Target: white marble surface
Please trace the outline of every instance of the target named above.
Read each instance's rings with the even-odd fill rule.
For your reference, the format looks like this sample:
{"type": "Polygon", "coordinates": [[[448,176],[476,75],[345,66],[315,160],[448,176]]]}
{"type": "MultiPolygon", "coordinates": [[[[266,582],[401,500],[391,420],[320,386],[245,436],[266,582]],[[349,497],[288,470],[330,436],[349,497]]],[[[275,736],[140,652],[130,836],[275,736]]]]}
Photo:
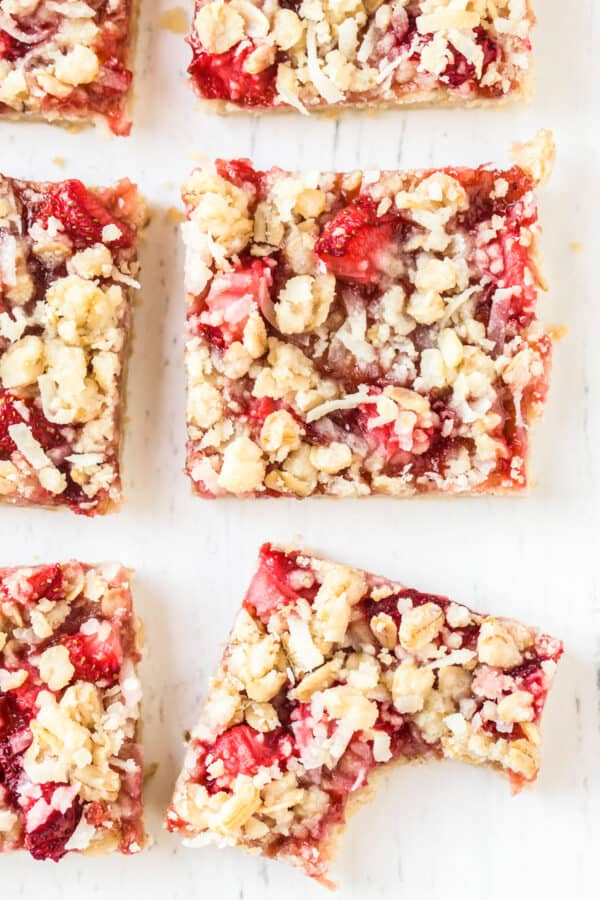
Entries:
{"type": "Polygon", "coordinates": [[[597,287],[600,116],[596,90],[600,75],[600,19],[596,0],[583,0],[567,9],[561,0],[540,1],[536,39],[538,87],[531,107],[497,112],[417,112],[309,121],[297,117],[212,119],[199,111],[183,77],[189,54],[183,40],[156,27],[161,10],[159,0],[145,0],[138,53],[136,122],[131,139],[104,141],[87,132],[73,134],[46,127],[0,123],[0,167],[8,174],[52,179],[75,175],[101,184],[126,174],[137,180],[155,209],[143,250],[143,299],[136,312],[125,458],[125,505],[119,515],[89,522],[65,513],[8,509],[0,510],[0,565],[79,557],[85,560],[117,558],[136,569],[135,597],[147,627],[148,653],[144,666],[146,760],[160,765],[146,792],[148,826],[156,844],[138,858],[66,859],[59,865],[36,863],[19,854],[0,860],[0,896],[9,898],[201,898],[319,898],[324,890],[281,864],[248,858],[235,851],[186,850],[161,829],[161,820],[182,755],[182,731],[192,723],[263,539],[287,540],[298,534],[320,551],[432,591],[447,592],[473,607],[521,617],[563,638],[567,648],[547,710],[543,767],[536,789],[511,799],[506,784],[491,772],[451,763],[394,771],[376,803],[362,809],[348,828],[337,866],[342,898],[417,897],[421,900],[504,900],[505,896],[598,898],[597,856],[600,837],[600,580],[599,569],[600,321],[597,287]],[[540,485],[530,499],[485,500],[205,502],[192,498],[182,471],[184,436],[183,408],[181,250],[175,228],[166,221],[166,209],[178,203],[178,185],[193,164],[193,154],[252,155],[258,164],[297,167],[411,166],[500,159],[513,139],[526,139],[542,126],[553,128],[560,149],[555,174],[541,196],[547,278],[552,288],[542,310],[547,321],[567,323],[569,336],[557,346],[548,412],[536,435],[535,470],[540,485]]]}

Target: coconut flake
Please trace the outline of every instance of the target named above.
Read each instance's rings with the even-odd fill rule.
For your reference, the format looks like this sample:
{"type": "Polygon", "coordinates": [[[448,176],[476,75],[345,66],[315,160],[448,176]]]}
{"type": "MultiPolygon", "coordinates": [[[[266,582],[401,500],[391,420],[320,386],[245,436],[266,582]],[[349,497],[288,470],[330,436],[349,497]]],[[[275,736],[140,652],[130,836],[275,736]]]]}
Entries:
{"type": "Polygon", "coordinates": [[[79,851],[88,848],[96,832],[95,826],[89,824],[83,815],[78,824],[65,845],[65,850],[70,851],[79,851]]]}
{"type": "Polygon", "coordinates": [[[316,29],[314,24],[309,21],[306,40],[307,50],[307,63],[312,82],[319,93],[329,104],[334,104],[343,101],[344,95],[326,75],[321,70],[317,51],[316,34],[316,29]]]}
{"type": "Polygon", "coordinates": [[[464,666],[476,657],[475,652],[467,649],[457,649],[449,653],[442,657],[427,664],[427,667],[434,669],[443,668],[452,665],[457,665],[464,666]]]}
{"type": "Polygon", "coordinates": [[[355,308],[349,311],[349,315],[337,333],[336,336],[345,347],[361,362],[367,364],[372,363],[375,359],[375,352],[373,348],[366,339],[366,332],[367,322],[366,309],[363,307],[360,309],[355,308]]]}
{"type": "Polygon", "coordinates": [[[16,446],[18,450],[26,460],[34,469],[39,470],[47,466],[52,466],[52,463],[44,451],[41,445],[34,436],[28,426],[24,423],[12,424],[8,429],[9,435],[16,446]]]}
{"type": "Polygon", "coordinates": [[[306,419],[307,423],[313,422],[338,410],[346,410],[354,408],[365,403],[376,403],[378,399],[377,395],[369,396],[367,387],[363,386],[356,393],[347,395],[345,397],[324,402],[315,407],[307,414],[306,419]]]}
{"type": "Polygon", "coordinates": [[[17,248],[16,239],[13,235],[5,234],[0,239],[0,275],[4,284],[11,286],[16,285],[17,281],[16,261],[17,255],[17,248]]]}

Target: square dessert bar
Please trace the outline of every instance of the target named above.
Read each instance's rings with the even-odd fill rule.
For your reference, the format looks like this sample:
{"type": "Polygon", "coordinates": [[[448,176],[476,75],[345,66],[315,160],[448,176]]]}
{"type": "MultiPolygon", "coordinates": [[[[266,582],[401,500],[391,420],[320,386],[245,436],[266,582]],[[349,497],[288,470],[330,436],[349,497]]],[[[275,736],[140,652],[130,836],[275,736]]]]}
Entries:
{"type": "Polygon", "coordinates": [[[167,818],[168,829],[183,834],[186,845],[237,845],[249,851],[287,860],[324,883],[337,836],[357,801],[366,799],[374,776],[392,762],[449,758],[490,766],[507,775],[514,791],[537,778],[540,755],[540,719],[562,649],[560,642],[518,622],[475,613],[458,603],[298,551],[265,545],[261,548],[259,564],[235,624],[197,727],[194,731],[167,818]]]}
{"type": "Polygon", "coordinates": [[[391,494],[523,491],[527,484],[528,428],[546,397],[552,343],[535,318],[538,287],[543,287],[536,263],[537,212],[534,188],[549,166],[554,148],[546,131],[520,150],[519,163],[506,170],[487,167],[408,171],[291,174],[280,169],[256,171],[247,160],[218,161],[195,170],[182,189],[188,217],[182,228],[186,247],[188,411],[187,469],[197,494],[362,496],[377,493],[391,494]]]}
{"type": "Polygon", "coordinates": [[[492,4],[479,0],[401,0],[387,3],[380,0],[346,0],[342,3],[320,0],[198,0],[190,42],[194,55],[189,71],[194,89],[208,104],[226,109],[294,108],[303,113],[322,108],[404,105],[483,105],[524,96],[528,89],[531,48],[530,36],[535,20],[529,0],[498,0],[492,4]]]}
{"type": "Polygon", "coordinates": [[[137,739],[141,688],[136,672],[143,644],[140,624],[134,616],[127,570],[116,564],[92,565],[70,562],[56,565],[0,569],[0,852],[26,848],[35,859],[60,860],[67,852],[106,853],[116,850],[128,854],[140,851],[146,841],[142,817],[142,749],[137,739]]]}
{"type": "Polygon", "coordinates": [[[126,108],[132,73],[128,67],[133,0],[103,0],[88,3],[80,0],[0,0],[0,116],[27,117],[64,122],[104,122],[114,134],[127,135],[131,127],[126,108]]]}
{"type": "Polygon", "coordinates": [[[108,511],[120,501],[119,451],[124,385],[123,373],[130,327],[131,301],[138,271],[136,233],[144,212],[135,185],[124,179],[111,188],[87,188],[76,179],[57,183],[36,183],[0,177],[0,501],[21,505],[67,506],[88,516],[108,511]]]}

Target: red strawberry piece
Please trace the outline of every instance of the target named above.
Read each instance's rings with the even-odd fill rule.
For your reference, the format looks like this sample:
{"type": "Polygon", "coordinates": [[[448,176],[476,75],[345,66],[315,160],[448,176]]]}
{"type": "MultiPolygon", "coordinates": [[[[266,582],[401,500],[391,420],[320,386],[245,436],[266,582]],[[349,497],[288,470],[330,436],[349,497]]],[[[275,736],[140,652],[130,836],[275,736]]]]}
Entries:
{"type": "Polygon", "coordinates": [[[0,30],[0,60],[5,59],[9,61],[13,61],[21,57],[30,49],[27,44],[17,40],[7,33],[0,30]]]}
{"type": "Polygon", "coordinates": [[[224,346],[242,338],[245,325],[251,313],[268,303],[272,278],[270,265],[263,260],[253,260],[250,262],[242,260],[232,272],[218,273],[212,280],[208,294],[204,302],[206,307],[199,316],[200,325],[219,330],[224,346]]]}
{"type": "MultiPolygon", "coordinates": [[[[459,88],[468,81],[477,81],[476,67],[461,53],[450,42],[449,47],[452,57],[448,62],[444,71],[439,77],[440,82],[454,89],[459,88]]],[[[483,53],[481,74],[484,75],[490,63],[497,60],[499,56],[499,46],[481,26],[474,31],[476,40],[483,53]]],[[[420,53],[423,47],[430,43],[433,38],[432,33],[418,36],[417,48],[411,58],[420,58],[420,53]]],[[[410,32],[410,39],[415,38],[416,28],[410,32]]],[[[489,92],[494,93],[494,89],[487,88],[489,92]]]]}
{"type": "Polygon", "coordinates": [[[370,427],[370,422],[378,416],[378,412],[375,404],[368,404],[360,405],[358,409],[358,427],[364,436],[368,444],[374,448],[380,448],[387,460],[391,459],[400,449],[400,442],[399,437],[394,428],[394,423],[370,427]]]}
{"type": "MultiPolygon", "coordinates": [[[[22,754],[31,742],[32,737],[29,728],[29,723],[33,713],[33,702],[29,707],[30,692],[25,691],[22,697],[18,693],[12,692],[0,696],[0,783],[4,784],[13,805],[17,806],[18,802],[17,788],[22,775],[22,754]]],[[[37,694],[36,690],[33,695],[37,694]]]]}
{"type": "Polygon", "coordinates": [[[64,637],[61,643],[67,648],[71,662],[75,669],[74,679],[78,679],[97,684],[108,685],[116,683],[121,667],[123,655],[119,637],[115,631],[111,630],[107,638],[101,640],[96,633],[88,634],[81,632],[64,637]]]}
{"type": "Polygon", "coordinates": [[[121,95],[127,91],[132,80],[133,75],[131,71],[124,67],[122,63],[117,59],[113,57],[103,62],[97,83],[105,90],[115,91],[121,95]]]}
{"type": "Polygon", "coordinates": [[[10,392],[0,389],[0,459],[8,459],[17,448],[10,436],[9,429],[11,425],[26,422],[31,429],[33,435],[39,442],[45,450],[59,446],[64,443],[60,430],[46,419],[42,412],[33,402],[20,399],[10,392]],[[29,411],[29,417],[25,418],[18,409],[17,403],[23,404],[29,411]]]}
{"type": "Polygon", "coordinates": [[[213,745],[207,748],[207,752],[213,760],[218,759],[222,760],[224,765],[224,774],[234,779],[238,774],[254,775],[260,767],[264,766],[268,767],[277,762],[290,756],[292,747],[289,736],[281,729],[266,733],[259,732],[244,723],[231,728],[219,736],[213,745]]]}
{"type": "Polygon", "coordinates": [[[224,179],[241,188],[247,189],[249,185],[256,189],[259,187],[262,177],[262,173],[254,169],[249,159],[242,158],[234,160],[228,160],[216,159],[216,165],[217,173],[224,179]]]}
{"type": "Polygon", "coordinates": [[[365,785],[370,771],[375,765],[371,743],[354,737],[337,765],[332,780],[332,789],[340,792],[344,795],[358,790],[365,785]]]}
{"type": "Polygon", "coordinates": [[[59,600],[63,595],[63,581],[62,570],[60,566],[56,564],[43,567],[35,571],[28,579],[33,592],[30,601],[37,601],[43,597],[52,600],[59,600]]]}
{"type": "Polygon", "coordinates": [[[529,251],[519,242],[519,233],[511,229],[505,229],[488,249],[494,262],[502,264],[498,273],[488,273],[493,279],[490,289],[489,302],[482,304],[482,312],[489,306],[489,314],[487,318],[487,336],[501,349],[505,342],[507,335],[512,335],[515,318],[521,327],[527,325],[533,313],[537,299],[537,287],[531,275],[531,263],[529,251]],[[506,293],[506,289],[514,288],[513,293],[506,293]]]}
{"type": "Polygon", "coordinates": [[[221,54],[210,54],[199,46],[193,46],[194,53],[193,60],[188,70],[202,96],[208,99],[217,99],[230,100],[247,107],[271,106],[275,97],[275,88],[276,66],[272,65],[257,74],[247,73],[244,69],[244,64],[247,58],[255,49],[254,45],[244,42],[221,54]]]}
{"type": "Polygon", "coordinates": [[[315,251],[324,262],[328,270],[339,278],[366,285],[376,282],[385,265],[385,254],[397,229],[400,220],[398,214],[390,213],[377,217],[377,204],[369,197],[360,197],[358,200],[338,211],[325,225],[315,245],[315,251]]]}
{"type": "MultiPolygon", "coordinates": [[[[514,166],[510,169],[505,171],[482,168],[475,169],[447,168],[443,171],[459,181],[468,195],[468,208],[457,215],[457,224],[469,230],[473,229],[483,221],[489,220],[493,215],[506,216],[518,201],[533,188],[532,177],[518,166],[514,166]],[[509,184],[506,195],[502,197],[495,196],[495,183],[500,177],[509,184]]],[[[527,218],[521,209],[518,217],[520,226],[532,224],[537,216],[536,212],[527,218]]]]}
{"type": "Polygon", "coordinates": [[[12,453],[17,449],[9,433],[9,427],[12,425],[22,423],[23,418],[14,406],[15,399],[13,395],[6,391],[0,390],[0,459],[4,460],[9,459],[12,453]]]}
{"type": "Polygon", "coordinates": [[[85,820],[91,825],[95,827],[101,827],[110,821],[110,814],[107,804],[103,801],[95,801],[86,806],[85,816],[85,820]]]}
{"type": "Polygon", "coordinates": [[[34,436],[42,446],[46,450],[59,446],[64,445],[65,442],[59,427],[48,421],[39,407],[30,401],[27,405],[29,409],[29,418],[28,423],[34,436]]]}
{"type": "Polygon", "coordinates": [[[272,612],[285,604],[298,599],[299,594],[289,583],[289,574],[297,568],[292,557],[265,545],[260,552],[260,565],[252,580],[244,601],[244,605],[254,611],[261,618],[267,620],[272,612]]]}
{"type": "Polygon", "coordinates": [[[102,241],[102,234],[104,226],[115,225],[122,235],[111,242],[111,247],[128,247],[132,245],[135,237],[134,230],[128,225],[116,219],[98,198],[79,181],[72,179],[49,186],[47,197],[38,210],[37,218],[45,224],[52,215],[61,222],[64,229],[76,248],[82,248],[102,241]]]}
{"type": "MultiPolygon", "coordinates": [[[[25,846],[35,860],[49,859],[58,862],[66,853],[65,847],[78,824],[82,814],[82,806],[76,795],[72,800],[71,805],[64,810],[51,808],[46,818],[38,827],[25,833],[25,846]]],[[[34,801],[29,810],[37,803],[44,801],[52,807],[54,792],[66,786],[52,782],[41,785],[42,795],[41,800],[34,801]]]]}
{"type": "Polygon", "coordinates": [[[10,35],[3,31],[0,31],[0,59],[11,59],[12,57],[14,42],[10,35]]]}
{"type": "MultiPolygon", "coordinates": [[[[454,88],[458,88],[467,81],[476,79],[476,71],[474,65],[467,60],[463,54],[451,46],[453,61],[448,63],[445,70],[440,76],[440,81],[454,88]]],[[[477,42],[483,52],[482,73],[483,75],[490,63],[498,58],[499,50],[498,46],[480,26],[475,31],[477,42]]]]}
{"type": "Polygon", "coordinates": [[[259,432],[267,416],[281,407],[281,402],[267,397],[257,399],[253,397],[250,402],[247,413],[248,420],[259,432]]]}
{"type": "Polygon", "coordinates": [[[537,301],[537,288],[533,279],[525,277],[526,270],[530,270],[531,263],[528,249],[519,242],[519,234],[509,231],[504,231],[499,236],[504,262],[504,271],[501,277],[502,286],[506,287],[515,286],[520,287],[521,291],[518,297],[514,297],[510,307],[513,314],[530,311],[537,301]]]}
{"type": "Polygon", "coordinates": [[[18,806],[18,786],[22,773],[22,759],[20,754],[14,754],[8,741],[0,737],[0,784],[3,784],[8,794],[10,802],[16,807],[18,806]]]}

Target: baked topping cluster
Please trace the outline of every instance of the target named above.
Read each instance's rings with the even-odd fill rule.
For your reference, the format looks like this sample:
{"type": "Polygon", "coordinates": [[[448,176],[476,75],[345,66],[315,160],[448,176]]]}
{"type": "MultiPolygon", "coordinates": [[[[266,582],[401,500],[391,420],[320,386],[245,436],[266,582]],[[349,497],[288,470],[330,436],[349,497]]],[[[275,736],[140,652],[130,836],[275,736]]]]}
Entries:
{"type": "Polygon", "coordinates": [[[335,830],[344,822],[348,798],[367,784],[371,772],[386,762],[446,757],[494,767],[507,775],[515,791],[537,777],[540,753],[540,718],[562,649],[561,643],[516,621],[481,615],[445,598],[421,593],[372,575],[296,551],[264,545],[259,563],[193,737],[167,820],[169,829],[182,832],[191,843],[237,844],[270,856],[279,855],[305,868],[309,875],[324,880],[335,830]]]}
{"type": "Polygon", "coordinates": [[[79,181],[34,184],[0,177],[0,500],[17,503],[64,504],[87,515],[105,511],[120,500],[119,442],[122,375],[130,321],[130,294],[137,284],[136,226],[141,212],[136,187],[126,180],[107,190],[89,190],[79,181]]]}
{"type": "Polygon", "coordinates": [[[142,750],[136,739],[141,687],[135,671],[142,651],[141,629],[133,614],[126,570],[114,564],[92,566],[71,562],[66,564],[0,570],[0,851],[25,848],[37,859],[59,859],[68,851],[133,853],[142,849],[145,839],[142,823],[142,750]]]}
{"type": "Polygon", "coordinates": [[[0,0],[0,114],[30,114],[52,120],[100,119],[105,121],[115,134],[128,134],[131,126],[125,113],[125,103],[132,76],[127,64],[131,9],[131,0],[102,0],[88,4],[83,0],[0,0]]]}
{"type": "Polygon", "coordinates": [[[209,496],[232,494],[305,496],[316,493],[362,496],[371,493],[403,494],[424,491],[472,492],[521,490],[527,485],[528,425],[545,398],[552,343],[537,322],[535,309],[540,278],[536,264],[537,212],[533,190],[553,156],[550,135],[542,132],[517,165],[507,170],[462,168],[408,172],[371,172],[291,174],[278,169],[259,173],[246,160],[218,161],[195,170],[182,189],[188,215],[182,231],[186,247],[188,418],[188,471],[197,492],[209,496]]]}
{"type": "Polygon", "coordinates": [[[191,40],[194,58],[188,70],[201,97],[248,108],[292,107],[303,113],[322,106],[435,102],[466,103],[493,101],[525,91],[531,52],[530,32],[535,21],[528,0],[399,0],[344,0],[342,4],[324,0],[299,0],[267,3],[251,0],[197,0],[191,40]]]}

